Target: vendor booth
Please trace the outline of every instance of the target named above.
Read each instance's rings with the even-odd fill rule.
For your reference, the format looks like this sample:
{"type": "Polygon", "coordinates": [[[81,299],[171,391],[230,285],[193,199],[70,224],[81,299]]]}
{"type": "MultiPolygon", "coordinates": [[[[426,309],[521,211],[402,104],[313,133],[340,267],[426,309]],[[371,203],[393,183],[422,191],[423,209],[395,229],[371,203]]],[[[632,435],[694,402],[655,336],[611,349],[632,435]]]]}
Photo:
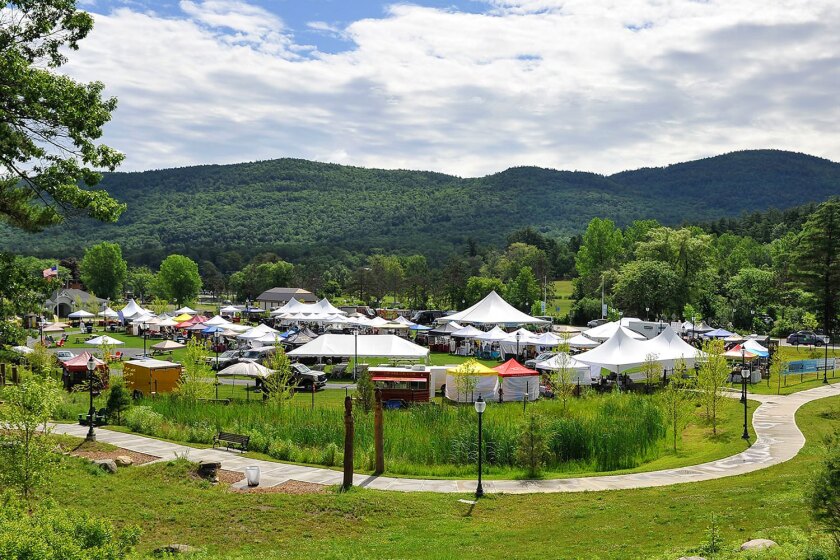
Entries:
{"type": "Polygon", "coordinates": [[[405,404],[418,403],[428,403],[434,396],[434,388],[431,382],[431,368],[421,366],[412,368],[384,367],[370,367],[369,372],[376,389],[380,391],[383,402],[388,401],[398,401],[405,404]]]}
{"type": "Polygon", "coordinates": [[[521,401],[525,400],[532,401],[537,400],[539,393],[540,376],[539,372],[530,369],[519,363],[516,360],[512,359],[494,368],[498,373],[500,381],[499,401],[521,401]]]}
{"type": "MultiPolygon", "coordinates": [[[[70,392],[75,386],[85,383],[88,378],[87,364],[92,355],[87,352],[82,353],[62,363],[63,372],[62,377],[63,387],[70,392]]],[[[109,369],[106,363],[98,358],[94,357],[95,368],[97,381],[94,382],[94,389],[106,389],[109,385],[109,369]]]]}
{"type": "Polygon", "coordinates": [[[167,393],[172,392],[177,388],[182,372],[182,366],[177,363],[152,359],[143,359],[141,360],[131,360],[124,363],[123,374],[126,386],[129,390],[146,396],[156,393],[167,393]]]}
{"type": "Polygon", "coordinates": [[[450,400],[458,402],[472,402],[480,396],[486,401],[497,401],[499,384],[497,371],[474,360],[469,360],[460,365],[447,370],[445,389],[445,396],[450,400]]]}

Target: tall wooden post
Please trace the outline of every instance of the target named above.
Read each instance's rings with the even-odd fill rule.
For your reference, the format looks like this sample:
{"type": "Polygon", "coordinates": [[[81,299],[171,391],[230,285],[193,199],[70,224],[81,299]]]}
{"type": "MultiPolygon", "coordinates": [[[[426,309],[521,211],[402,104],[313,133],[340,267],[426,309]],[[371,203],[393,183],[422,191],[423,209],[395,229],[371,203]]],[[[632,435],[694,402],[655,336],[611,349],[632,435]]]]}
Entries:
{"type": "Polygon", "coordinates": [[[0,363],[0,387],[5,386],[6,382],[6,363],[0,363]]]}
{"type": "Polygon", "coordinates": [[[384,441],[383,418],[382,401],[381,392],[378,388],[376,391],[375,406],[374,429],[375,455],[375,469],[374,474],[378,475],[383,473],[385,469],[384,456],[384,441]]]}
{"type": "Polygon", "coordinates": [[[18,374],[18,369],[16,365],[12,365],[11,368],[11,378],[12,384],[18,385],[17,384],[19,383],[18,374]]]}
{"type": "Polygon", "coordinates": [[[345,430],[344,458],[343,465],[344,474],[343,479],[342,489],[347,490],[352,487],[353,481],[353,477],[354,463],[353,459],[354,435],[354,422],[352,414],[352,398],[346,395],[345,400],[345,412],[344,416],[345,430]]]}

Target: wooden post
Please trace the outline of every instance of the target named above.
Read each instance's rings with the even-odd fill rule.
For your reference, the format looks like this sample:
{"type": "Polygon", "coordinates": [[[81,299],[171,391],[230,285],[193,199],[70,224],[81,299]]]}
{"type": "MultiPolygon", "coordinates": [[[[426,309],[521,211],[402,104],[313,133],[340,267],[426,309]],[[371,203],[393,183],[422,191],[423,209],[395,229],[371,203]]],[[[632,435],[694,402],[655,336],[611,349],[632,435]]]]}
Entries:
{"type": "Polygon", "coordinates": [[[384,441],[383,418],[382,402],[381,391],[377,388],[375,395],[374,439],[375,445],[375,469],[374,474],[379,475],[383,473],[385,469],[384,456],[384,441]]]}
{"type": "Polygon", "coordinates": [[[0,387],[5,386],[6,382],[6,363],[0,363],[0,387]]]}
{"type": "Polygon", "coordinates": [[[354,422],[352,414],[352,398],[346,395],[344,404],[345,410],[344,418],[345,428],[345,436],[344,453],[343,470],[344,474],[343,479],[342,490],[349,490],[353,483],[353,473],[354,463],[353,459],[354,435],[354,422]]]}
{"type": "Polygon", "coordinates": [[[18,369],[16,365],[12,365],[11,370],[11,378],[12,384],[18,385],[19,381],[18,374],[18,369]]]}

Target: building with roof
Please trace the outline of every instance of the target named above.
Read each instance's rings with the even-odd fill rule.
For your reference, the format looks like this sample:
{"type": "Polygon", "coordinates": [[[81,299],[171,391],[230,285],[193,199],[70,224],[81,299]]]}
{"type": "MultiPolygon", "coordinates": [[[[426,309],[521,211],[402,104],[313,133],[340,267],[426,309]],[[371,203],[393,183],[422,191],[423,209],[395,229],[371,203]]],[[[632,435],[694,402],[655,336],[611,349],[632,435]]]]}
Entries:
{"type": "Polygon", "coordinates": [[[91,307],[95,303],[98,309],[106,300],[97,297],[83,290],[72,288],[63,288],[53,292],[51,296],[45,301],[44,306],[46,309],[59,317],[66,317],[71,313],[85,307],[91,307]]]}
{"type": "Polygon", "coordinates": [[[299,302],[306,303],[316,303],[317,299],[314,294],[301,288],[294,288],[276,287],[265,291],[256,298],[254,302],[255,306],[261,307],[266,310],[284,305],[293,298],[299,302]]]}

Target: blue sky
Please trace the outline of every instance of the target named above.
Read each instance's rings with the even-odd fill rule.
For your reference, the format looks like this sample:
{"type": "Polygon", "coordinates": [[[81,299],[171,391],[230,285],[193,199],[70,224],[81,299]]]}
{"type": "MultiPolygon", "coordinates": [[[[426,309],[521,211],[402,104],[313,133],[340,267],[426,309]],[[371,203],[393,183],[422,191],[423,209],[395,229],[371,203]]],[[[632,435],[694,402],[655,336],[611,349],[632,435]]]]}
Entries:
{"type": "Polygon", "coordinates": [[[518,164],[607,173],[645,166],[658,166],[742,149],[779,148],[840,160],[840,107],[836,102],[840,84],[840,4],[835,0],[427,0],[411,3],[335,0],[79,0],[95,17],[95,28],[62,70],[82,81],[104,81],[106,94],[118,97],[119,107],[105,130],[104,142],[126,153],[124,171],[290,157],[371,167],[425,169],[467,176],[490,174],[518,164]]]}

